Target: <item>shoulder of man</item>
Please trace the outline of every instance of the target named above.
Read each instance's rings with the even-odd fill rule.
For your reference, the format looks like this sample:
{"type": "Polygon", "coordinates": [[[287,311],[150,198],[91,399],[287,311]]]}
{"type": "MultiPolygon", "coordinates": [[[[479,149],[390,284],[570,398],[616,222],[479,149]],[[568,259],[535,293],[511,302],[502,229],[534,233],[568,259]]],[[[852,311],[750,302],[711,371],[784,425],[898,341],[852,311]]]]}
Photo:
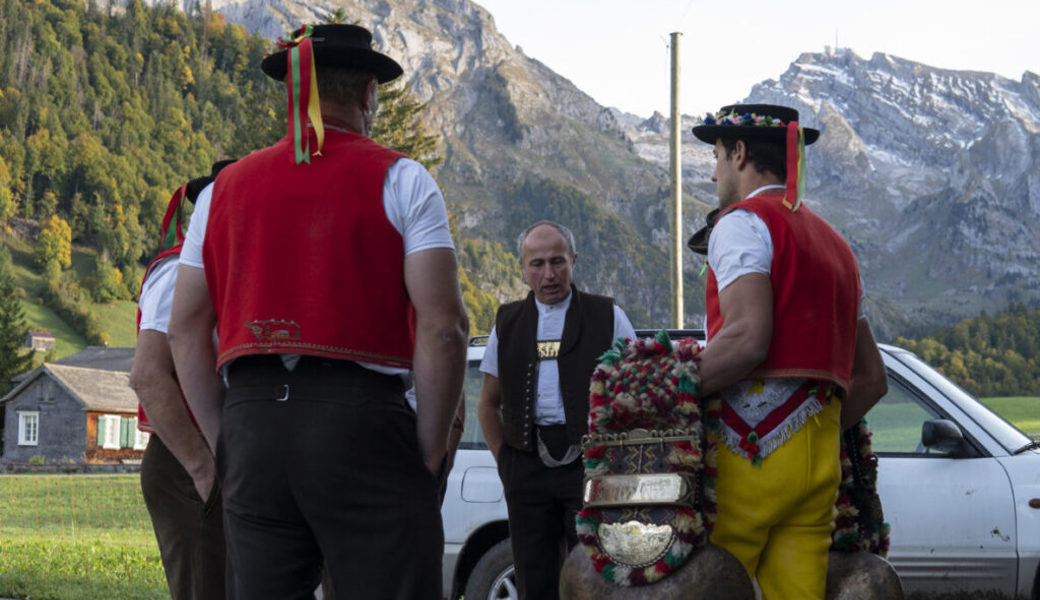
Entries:
{"type": "Polygon", "coordinates": [[[528,297],[524,299],[511,302],[500,305],[496,313],[496,324],[515,319],[521,314],[525,305],[528,301],[528,297]]]}
{"type": "Polygon", "coordinates": [[[611,305],[615,304],[615,300],[613,297],[577,290],[577,292],[583,301],[598,303],[608,303],[611,305]]]}

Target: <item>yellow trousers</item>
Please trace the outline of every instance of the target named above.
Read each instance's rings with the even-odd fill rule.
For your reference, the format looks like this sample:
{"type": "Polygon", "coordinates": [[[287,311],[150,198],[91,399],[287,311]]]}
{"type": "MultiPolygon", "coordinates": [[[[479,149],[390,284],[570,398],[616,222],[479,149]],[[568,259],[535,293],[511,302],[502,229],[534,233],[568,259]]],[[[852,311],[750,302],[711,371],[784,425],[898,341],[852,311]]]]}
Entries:
{"type": "Polygon", "coordinates": [[[835,505],[840,477],[840,425],[841,403],[835,398],[822,412],[809,418],[806,424],[782,446],[766,456],[758,468],[720,442],[716,486],[718,501],[718,517],[711,541],[727,550],[740,560],[752,578],[757,578],[763,600],[824,600],[830,538],[836,514],[835,505]]]}

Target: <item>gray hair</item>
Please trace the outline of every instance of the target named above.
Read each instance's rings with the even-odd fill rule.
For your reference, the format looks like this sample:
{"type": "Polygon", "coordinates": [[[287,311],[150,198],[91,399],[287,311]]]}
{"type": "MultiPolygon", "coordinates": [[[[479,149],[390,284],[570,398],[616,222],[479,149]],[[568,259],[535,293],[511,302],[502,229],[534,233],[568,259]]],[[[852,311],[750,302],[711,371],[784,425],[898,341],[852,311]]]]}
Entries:
{"type": "Polygon", "coordinates": [[[529,233],[534,229],[543,225],[547,225],[556,229],[566,240],[571,257],[576,256],[576,247],[573,233],[566,227],[553,221],[547,220],[541,220],[529,226],[521,232],[517,240],[517,250],[518,258],[523,261],[522,245],[529,233]]]}

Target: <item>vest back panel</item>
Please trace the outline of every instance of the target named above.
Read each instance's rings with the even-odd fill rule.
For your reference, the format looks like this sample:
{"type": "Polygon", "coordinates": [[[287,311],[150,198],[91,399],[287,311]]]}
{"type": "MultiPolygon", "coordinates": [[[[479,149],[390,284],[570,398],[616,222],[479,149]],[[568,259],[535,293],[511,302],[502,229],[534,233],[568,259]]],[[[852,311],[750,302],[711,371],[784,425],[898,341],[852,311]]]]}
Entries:
{"type": "Polygon", "coordinates": [[[288,137],[225,168],[216,179],[203,248],[206,279],[218,319],[218,366],[239,356],[267,353],[295,353],[409,368],[414,348],[414,313],[403,283],[404,240],[387,218],[381,195],[388,168],[402,155],[355,134],[327,129],[322,155],[311,157],[311,164],[295,165],[288,137]]]}

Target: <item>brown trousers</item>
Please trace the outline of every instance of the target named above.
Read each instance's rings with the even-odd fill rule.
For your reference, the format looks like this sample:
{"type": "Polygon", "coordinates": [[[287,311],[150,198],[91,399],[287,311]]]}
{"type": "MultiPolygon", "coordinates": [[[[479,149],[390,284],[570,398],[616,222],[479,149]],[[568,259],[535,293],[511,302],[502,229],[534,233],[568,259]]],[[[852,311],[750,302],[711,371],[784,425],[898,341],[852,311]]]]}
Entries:
{"type": "Polygon", "coordinates": [[[151,518],[172,600],[223,600],[225,596],[225,575],[226,557],[219,484],[215,486],[210,498],[204,502],[199,496],[190,476],[157,435],[152,435],[142,460],[141,471],[141,486],[146,506],[151,518]]]}

